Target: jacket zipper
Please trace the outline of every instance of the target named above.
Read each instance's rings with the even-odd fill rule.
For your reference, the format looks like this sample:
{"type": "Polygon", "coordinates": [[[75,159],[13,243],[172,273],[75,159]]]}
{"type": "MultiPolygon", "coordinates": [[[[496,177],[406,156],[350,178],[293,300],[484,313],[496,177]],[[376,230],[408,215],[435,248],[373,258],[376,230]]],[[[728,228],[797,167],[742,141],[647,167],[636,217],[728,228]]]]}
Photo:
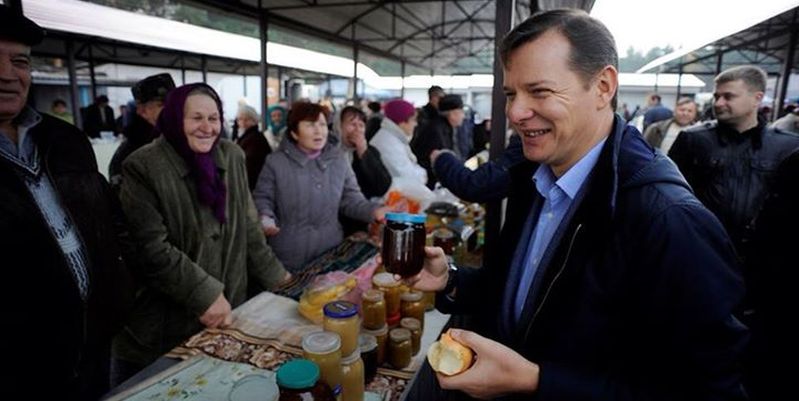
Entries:
{"type": "Polygon", "coordinates": [[[537,308],[526,329],[524,338],[528,338],[529,333],[536,318],[539,314],[547,300],[555,284],[565,269],[570,257],[576,239],[583,225],[579,223],[573,234],[570,241],[566,256],[559,270],[547,288],[547,289],[541,302],[537,308]]]}

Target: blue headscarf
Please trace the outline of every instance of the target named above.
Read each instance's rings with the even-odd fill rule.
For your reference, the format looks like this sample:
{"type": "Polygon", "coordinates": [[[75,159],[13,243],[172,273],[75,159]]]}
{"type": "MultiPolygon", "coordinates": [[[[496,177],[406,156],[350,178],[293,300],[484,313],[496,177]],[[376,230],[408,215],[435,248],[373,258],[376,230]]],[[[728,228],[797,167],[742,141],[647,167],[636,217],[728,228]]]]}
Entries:
{"type": "Polygon", "coordinates": [[[214,158],[218,143],[224,132],[220,132],[210,151],[206,153],[196,153],[189,147],[188,140],[184,132],[183,122],[184,116],[184,107],[187,99],[192,91],[201,87],[208,89],[217,105],[219,113],[220,121],[224,121],[222,111],[222,105],[218,95],[210,86],[202,83],[196,83],[181,86],[170,91],[166,97],[163,110],[160,114],[156,124],[156,129],[176,151],[183,159],[189,168],[196,184],[197,194],[200,203],[208,205],[219,222],[224,224],[226,220],[225,213],[226,187],[217,169],[214,158]]]}
{"type": "Polygon", "coordinates": [[[287,125],[287,110],[283,107],[279,105],[275,105],[268,107],[267,112],[265,119],[267,125],[271,131],[275,136],[280,136],[281,132],[287,125]],[[275,109],[281,112],[283,118],[279,124],[274,123],[271,118],[271,114],[275,109]]]}

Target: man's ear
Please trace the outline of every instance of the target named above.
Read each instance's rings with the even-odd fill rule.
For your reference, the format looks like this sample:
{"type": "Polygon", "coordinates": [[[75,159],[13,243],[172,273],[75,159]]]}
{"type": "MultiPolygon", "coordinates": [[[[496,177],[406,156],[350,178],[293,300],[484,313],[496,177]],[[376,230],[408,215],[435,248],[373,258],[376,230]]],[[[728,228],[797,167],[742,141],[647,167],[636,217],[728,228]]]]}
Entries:
{"type": "Polygon", "coordinates": [[[618,71],[614,66],[608,65],[600,71],[601,72],[594,77],[594,85],[597,91],[597,109],[602,109],[609,106],[612,100],[616,94],[618,89],[618,71]]]}

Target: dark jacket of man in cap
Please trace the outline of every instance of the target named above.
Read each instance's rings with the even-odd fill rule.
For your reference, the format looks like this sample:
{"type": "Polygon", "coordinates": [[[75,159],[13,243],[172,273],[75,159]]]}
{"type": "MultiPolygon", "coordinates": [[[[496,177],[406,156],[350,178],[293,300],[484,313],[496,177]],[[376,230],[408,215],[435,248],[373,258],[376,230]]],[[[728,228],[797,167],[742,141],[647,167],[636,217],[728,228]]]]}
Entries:
{"type": "Polygon", "coordinates": [[[442,113],[462,108],[463,104],[459,95],[446,95],[439,102],[439,112],[432,119],[428,120],[420,127],[411,143],[411,147],[416,157],[418,162],[427,172],[428,181],[426,186],[433,189],[438,180],[432,167],[430,159],[430,155],[433,150],[437,150],[446,149],[455,151],[457,156],[461,158],[455,146],[455,130],[446,117],[440,114],[442,113]]]}
{"type": "Polygon", "coordinates": [[[130,123],[123,132],[125,139],[117,149],[109,165],[109,176],[112,187],[117,191],[121,183],[122,171],[122,164],[127,157],[140,148],[157,138],[158,134],[155,130],[154,124],[163,106],[163,101],[167,93],[176,86],[168,72],[148,77],[136,83],[131,91],[136,101],[136,111],[130,123]]]}
{"type": "Polygon", "coordinates": [[[35,23],[0,5],[0,90],[9,95],[0,97],[0,250],[5,288],[2,292],[6,324],[3,359],[8,366],[0,381],[6,399],[90,400],[99,398],[107,389],[110,339],[120,326],[132,297],[129,277],[121,258],[121,239],[125,236],[121,214],[107,183],[97,169],[95,157],[86,135],[73,126],[25,105],[31,81],[29,47],[41,41],[43,32],[35,23]]]}

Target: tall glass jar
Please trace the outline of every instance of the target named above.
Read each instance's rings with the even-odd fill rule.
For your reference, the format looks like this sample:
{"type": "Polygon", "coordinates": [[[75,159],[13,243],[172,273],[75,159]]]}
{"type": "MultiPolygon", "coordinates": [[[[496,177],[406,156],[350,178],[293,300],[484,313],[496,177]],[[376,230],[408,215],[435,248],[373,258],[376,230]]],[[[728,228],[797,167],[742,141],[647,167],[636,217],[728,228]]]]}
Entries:
{"type": "Polygon", "coordinates": [[[424,247],[426,236],[424,229],[424,221],[422,220],[420,229],[412,216],[404,213],[386,213],[386,223],[383,233],[382,253],[383,263],[387,272],[405,277],[410,277],[419,273],[422,269],[424,258],[424,247]]]}
{"type": "Polygon", "coordinates": [[[349,355],[343,358],[341,367],[342,377],[342,401],[363,401],[365,392],[364,364],[361,358],[360,349],[349,355]]]}
{"type": "Polygon", "coordinates": [[[325,383],[336,392],[341,385],[341,342],[340,337],[337,333],[321,331],[308,334],[303,337],[302,344],[304,358],[313,362],[319,367],[320,373],[320,380],[325,383]]]}
{"type": "Polygon", "coordinates": [[[376,374],[378,365],[377,360],[378,353],[377,346],[377,340],[375,336],[363,333],[359,335],[359,343],[361,356],[364,366],[365,383],[371,382],[374,378],[376,374]]]}
{"type": "Polygon", "coordinates": [[[396,369],[402,369],[410,365],[412,354],[411,332],[408,330],[403,328],[391,329],[389,335],[389,344],[388,351],[389,363],[396,369]]]}
{"type": "Polygon", "coordinates": [[[366,290],[362,295],[361,312],[363,317],[362,326],[368,329],[378,329],[386,324],[386,304],[383,292],[375,289],[366,290]]]}
{"type": "Polygon", "coordinates": [[[303,359],[295,359],[284,364],[279,368],[276,374],[276,379],[280,394],[279,401],[335,401],[335,397],[329,386],[319,380],[319,368],[313,362],[303,359]]]}
{"type": "Polygon", "coordinates": [[[409,330],[411,334],[412,351],[412,355],[416,355],[420,350],[422,331],[420,322],[414,318],[403,318],[400,323],[401,328],[409,330]]]}
{"type": "Polygon", "coordinates": [[[400,302],[401,284],[399,281],[395,280],[392,274],[387,272],[376,274],[373,278],[373,283],[375,288],[383,292],[386,305],[386,318],[390,321],[395,321],[395,324],[398,323],[400,316],[400,302]]]}
{"type": "Polygon", "coordinates": [[[327,304],[323,307],[324,315],[323,326],[325,331],[337,333],[341,339],[341,355],[349,355],[358,349],[358,337],[360,325],[358,313],[358,307],[353,303],[345,301],[335,301],[327,304]]]}
{"type": "Polygon", "coordinates": [[[401,295],[401,315],[403,318],[408,317],[418,319],[423,328],[426,308],[426,304],[423,298],[423,293],[418,291],[409,291],[401,295]]]}
{"type": "Polygon", "coordinates": [[[379,329],[375,330],[363,329],[361,333],[374,336],[377,342],[377,366],[382,366],[386,360],[387,347],[388,337],[389,330],[387,325],[385,325],[379,329]]]}

